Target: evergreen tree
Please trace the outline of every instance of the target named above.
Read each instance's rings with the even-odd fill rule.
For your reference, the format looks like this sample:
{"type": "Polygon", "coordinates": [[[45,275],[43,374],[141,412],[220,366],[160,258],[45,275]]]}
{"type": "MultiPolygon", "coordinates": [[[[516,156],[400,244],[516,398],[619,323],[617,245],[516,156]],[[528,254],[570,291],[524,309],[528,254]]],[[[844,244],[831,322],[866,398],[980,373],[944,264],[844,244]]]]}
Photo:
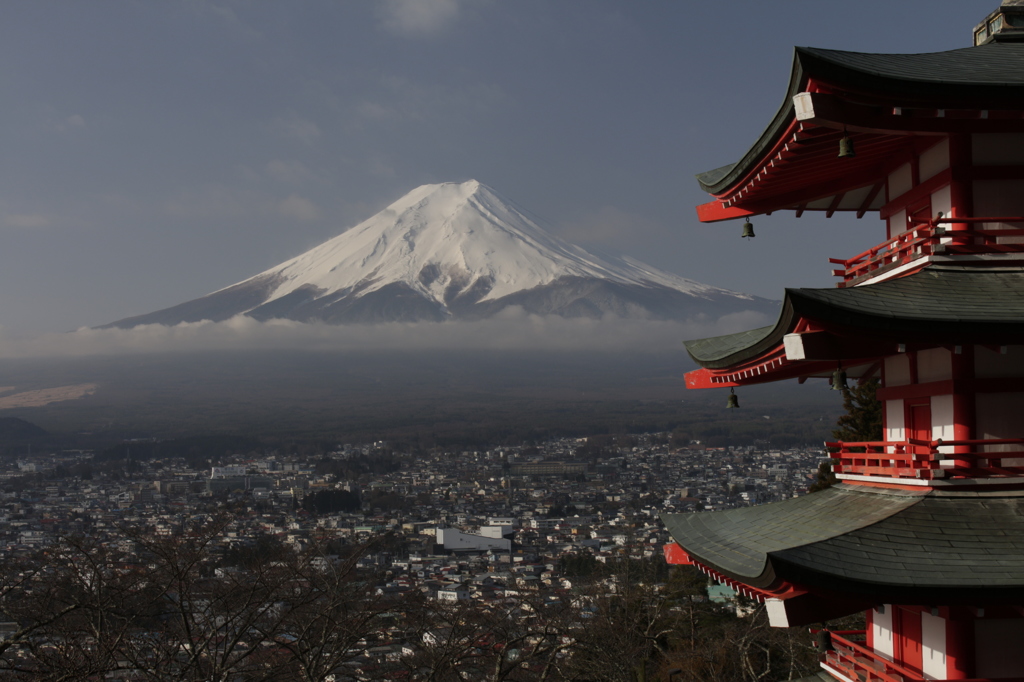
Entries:
{"type": "MultiPolygon", "coordinates": [[[[879,384],[878,378],[871,378],[844,391],[844,408],[846,413],[837,420],[837,428],[831,433],[835,439],[845,442],[863,442],[880,441],[883,437],[882,403],[878,399],[876,394],[879,384]]],[[[831,469],[832,465],[838,463],[836,459],[825,460],[819,465],[816,481],[807,491],[816,492],[832,486],[837,480],[831,469]]]]}
{"type": "Polygon", "coordinates": [[[837,420],[837,428],[832,433],[833,437],[840,441],[851,442],[878,441],[882,440],[882,403],[877,398],[876,392],[879,386],[879,379],[873,378],[844,391],[844,408],[846,413],[837,420]]]}

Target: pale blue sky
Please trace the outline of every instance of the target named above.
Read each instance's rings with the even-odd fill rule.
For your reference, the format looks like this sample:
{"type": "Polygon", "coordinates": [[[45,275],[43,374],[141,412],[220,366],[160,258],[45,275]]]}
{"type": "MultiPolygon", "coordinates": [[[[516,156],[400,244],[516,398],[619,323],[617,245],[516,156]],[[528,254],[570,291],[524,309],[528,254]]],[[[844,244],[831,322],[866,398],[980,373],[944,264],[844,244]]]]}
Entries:
{"type": "Polygon", "coordinates": [[[972,28],[999,0],[735,0],[728,2],[677,0],[436,0],[258,1],[43,0],[3,3],[0,13],[0,328],[28,332],[58,331],[99,324],[183,302],[253,275],[354,225],[419,184],[476,178],[539,217],[540,223],[574,242],[615,254],[623,253],[697,280],[777,299],[786,286],[829,286],[828,256],[851,256],[882,239],[881,223],[784,214],[758,219],[756,241],[741,241],[738,224],[700,226],[693,207],[705,200],[692,175],[736,160],[766,125],[784,95],[794,44],[873,52],[929,52],[969,46],[972,28]]]}

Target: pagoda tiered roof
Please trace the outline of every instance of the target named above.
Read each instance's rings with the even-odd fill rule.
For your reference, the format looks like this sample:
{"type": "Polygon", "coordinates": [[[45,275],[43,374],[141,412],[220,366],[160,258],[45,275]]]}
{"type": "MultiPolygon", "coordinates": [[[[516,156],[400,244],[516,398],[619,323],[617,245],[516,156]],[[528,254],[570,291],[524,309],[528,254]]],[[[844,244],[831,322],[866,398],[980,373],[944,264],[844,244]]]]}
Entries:
{"type": "Polygon", "coordinates": [[[867,596],[888,603],[926,603],[941,590],[943,603],[983,604],[1024,598],[1024,491],[983,492],[971,491],[908,491],[841,484],[817,493],[777,503],[710,513],[662,515],[662,521],[692,562],[727,578],[766,592],[783,592],[794,584],[807,589],[867,596]]]}
{"type": "Polygon", "coordinates": [[[806,210],[853,211],[859,216],[885,206],[884,177],[887,164],[905,154],[916,136],[927,146],[936,136],[953,132],[1019,132],[1024,111],[1024,44],[996,42],[981,46],[927,54],[872,54],[797,47],[787,93],[780,109],[749,151],[737,162],[697,175],[702,188],[717,198],[697,208],[701,221],[710,222],[788,209],[801,213],[806,210]],[[848,135],[856,145],[856,157],[837,158],[838,142],[848,135]]]}
{"type": "Polygon", "coordinates": [[[910,349],[974,343],[998,346],[1024,343],[1024,269],[933,265],[907,276],[848,288],[787,288],[780,315],[775,324],[744,332],[684,342],[691,357],[704,368],[686,374],[688,387],[735,386],[831,372],[841,360],[846,368],[910,349]]]}

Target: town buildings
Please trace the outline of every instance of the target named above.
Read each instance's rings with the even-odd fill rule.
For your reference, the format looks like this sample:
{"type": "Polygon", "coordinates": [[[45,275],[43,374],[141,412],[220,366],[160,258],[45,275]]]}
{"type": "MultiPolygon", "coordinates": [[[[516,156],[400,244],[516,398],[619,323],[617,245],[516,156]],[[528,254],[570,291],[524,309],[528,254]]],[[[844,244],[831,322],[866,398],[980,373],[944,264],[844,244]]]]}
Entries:
{"type": "MultiPolygon", "coordinates": [[[[657,517],[661,510],[746,507],[756,500],[788,499],[805,492],[821,454],[818,448],[780,450],[767,445],[709,449],[698,443],[671,443],[671,433],[656,433],[619,438],[565,439],[479,451],[428,450],[412,454],[381,443],[338,447],[330,452],[304,455],[275,452],[238,452],[219,457],[215,469],[176,458],[146,458],[138,447],[130,462],[84,451],[33,454],[0,465],[0,558],[9,578],[35,565],[51,572],[67,564],[65,557],[92,551],[118,575],[157,579],[161,571],[149,548],[187,542],[196,532],[209,533],[195,573],[243,589],[254,577],[247,563],[275,548],[293,550],[287,556],[315,556],[310,566],[326,576],[344,565],[345,551],[369,545],[357,558],[351,585],[373,610],[373,636],[353,638],[338,655],[338,679],[385,679],[385,670],[408,669],[441,645],[430,643],[450,631],[416,632],[408,618],[395,615],[415,603],[439,622],[461,620],[446,615],[449,609],[463,609],[481,618],[505,613],[500,622],[528,626],[540,605],[573,618],[558,627],[570,631],[591,613],[587,600],[615,598],[630,584],[613,569],[624,563],[643,564],[667,575],[660,549],[670,539],[657,517]],[[302,508],[303,501],[319,491],[356,492],[361,503],[354,509],[313,514],[302,508]],[[511,476],[511,467],[550,461],[576,463],[580,471],[511,476]],[[447,537],[481,539],[483,543],[444,548],[447,537]],[[367,470],[384,461],[393,462],[384,470],[367,470]],[[265,479],[265,488],[250,485],[256,478],[265,479]],[[582,575],[581,568],[606,569],[582,575]]],[[[39,664],[11,648],[0,666],[39,664]]],[[[15,639],[27,637],[19,619],[0,623],[15,639]]],[[[283,655],[265,640],[261,655],[283,655]]],[[[647,586],[655,596],[665,587],[660,582],[647,586]]],[[[36,644],[50,641],[39,633],[36,644]]],[[[237,657],[249,653],[239,645],[237,657]]]]}

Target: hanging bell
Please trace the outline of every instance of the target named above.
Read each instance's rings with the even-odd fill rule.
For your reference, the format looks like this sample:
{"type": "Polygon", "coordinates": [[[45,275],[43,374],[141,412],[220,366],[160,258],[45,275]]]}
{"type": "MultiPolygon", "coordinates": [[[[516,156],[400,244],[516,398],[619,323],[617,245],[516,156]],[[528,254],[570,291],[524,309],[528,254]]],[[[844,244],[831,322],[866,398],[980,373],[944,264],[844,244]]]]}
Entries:
{"type": "Polygon", "coordinates": [[[733,388],[731,388],[730,393],[727,399],[727,403],[726,408],[729,409],[739,408],[738,396],[735,393],[733,388]]]}
{"type": "Polygon", "coordinates": [[[838,391],[844,391],[848,390],[846,373],[841,367],[836,369],[832,376],[832,385],[831,390],[838,391]]]}
{"type": "Polygon", "coordinates": [[[849,136],[844,134],[844,137],[840,139],[839,151],[838,158],[852,158],[856,156],[852,140],[849,136]]]}
{"type": "Polygon", "coordinates": [[[752,223],[748,220],[746,220],[743,225],[743,231],[741,237],[747,239],[752,238],[756,236],[754,232],[752,223]]]}

